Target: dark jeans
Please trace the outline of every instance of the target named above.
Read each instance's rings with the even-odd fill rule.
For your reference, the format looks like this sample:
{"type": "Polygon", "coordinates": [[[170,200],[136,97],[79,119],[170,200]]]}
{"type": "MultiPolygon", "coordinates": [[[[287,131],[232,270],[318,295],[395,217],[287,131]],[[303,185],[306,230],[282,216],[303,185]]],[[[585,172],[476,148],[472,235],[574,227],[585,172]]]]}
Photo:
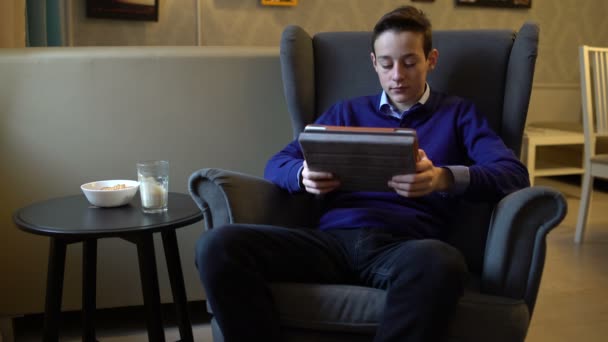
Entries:
{"type": "Polygon", "coordinates": [[[418,240],[396,236],[382,229],[372,228],[344,229],[325,231],[254,225],[228,225],[205,232],[197,244],[196,263],[210,306],[227,342],[256,341],[282,341],[279,319],[268,284],[270,282],[334,283],[363,285],[387,290],[387,304],[374,341],[438,341],[446,331],[449,319],[462,293],[467,272],[463,256],[458,250],[436,239],[418,240]]]}

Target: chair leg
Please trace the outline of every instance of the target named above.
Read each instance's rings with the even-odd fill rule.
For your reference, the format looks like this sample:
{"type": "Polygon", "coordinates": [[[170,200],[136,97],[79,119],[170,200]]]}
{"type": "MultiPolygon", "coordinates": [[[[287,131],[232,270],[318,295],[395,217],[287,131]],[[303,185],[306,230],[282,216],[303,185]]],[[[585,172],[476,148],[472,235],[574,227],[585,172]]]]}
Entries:
{"type": "Polygon", "coordinates": [[[589,205],[590,200],[592,193],[593,178],[588,170],[584,174],[582,178],[582,187],[580,203],[578,216],[574,241],[577,244],[582,242],[585,229],[588,217],[589,205]]]}

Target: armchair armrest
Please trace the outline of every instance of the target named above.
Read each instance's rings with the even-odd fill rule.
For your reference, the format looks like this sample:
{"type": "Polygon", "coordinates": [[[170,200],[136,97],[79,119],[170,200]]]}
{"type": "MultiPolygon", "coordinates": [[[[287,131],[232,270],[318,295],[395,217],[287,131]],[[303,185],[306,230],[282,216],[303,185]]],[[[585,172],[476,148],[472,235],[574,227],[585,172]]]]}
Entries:
{"type": "Polygon", "coordinates": [[[495,209],[491,220],[486,247],[481,282],[481,292],[522,299],[527,303],[531,317],[533,311],[543,269],[546,250],[546,235],[563,220],[567,212],[567,202],[561,193],[549,187],[536,186],[520,190],[507,196],[499,202],[495,209]]]}
{"type": "Polygon", "coordinates": [[[286,227],[310,227],[315,218],[313,208],[314,197],[305,193],[294,195],[283,190],[267,180],[254,176],[227,170],[207,168],[194,172],[189,179],[189,193],[204,214],[205,225],[207,229],[231,223],[240,223],[278,225],[286,227]]]}

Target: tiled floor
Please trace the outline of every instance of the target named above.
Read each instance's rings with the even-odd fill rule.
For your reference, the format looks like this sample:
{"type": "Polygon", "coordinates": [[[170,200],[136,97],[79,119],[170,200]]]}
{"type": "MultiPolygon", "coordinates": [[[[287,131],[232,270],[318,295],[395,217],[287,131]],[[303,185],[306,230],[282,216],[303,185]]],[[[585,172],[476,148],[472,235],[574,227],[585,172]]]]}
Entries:
{"type": "MultiPolygon", "coordinates": [[[[574,230],[579,202],[580,188],[572,183],[554,179],[539,178],[536,185],[548,185],[557,188],[566,195],[569,207],[569,213],[561,225],[553,230],[548,236],[546,264],[536,307],[527,339],[528,342],[598,342],[608,341],[608,192],[594,191],[591,213],[584,244],[578,245],[573,244],[574,230]]],[[[144,321],[132,317],[144,317],[128,310],[99,313],[106,318],[99,323],[98,336],[101,340],[111,342],[132,342],[147,341],[144,321]]],[[[211,332],[203,308],[194,304],[192,308],[195,340],[199,342],[211,342],[211,332]]],[[[31,319],[26,325],[17,328],[17,342],[40,341],[41,320],[31,319]]],[[[63,341],[79,341],[78,318],[73,316],[66,324],[63,341]]],[[[172,320],[168,317],[166,335],[168,341],[178,340],[178,332],[172,320]]]]}

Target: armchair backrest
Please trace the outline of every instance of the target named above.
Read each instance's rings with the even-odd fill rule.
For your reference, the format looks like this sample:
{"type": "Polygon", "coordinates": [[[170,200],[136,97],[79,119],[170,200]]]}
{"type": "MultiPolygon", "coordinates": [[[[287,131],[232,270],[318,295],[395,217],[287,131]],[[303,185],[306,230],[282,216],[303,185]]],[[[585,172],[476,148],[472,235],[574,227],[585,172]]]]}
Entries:
{"type": "MultiPolygon", "coordinates": [[[[533,23],[525,23],[518,32],[510,30],[458,30],[433,32],[433,46],[439,50],[438,66],[429,74],[428,81],[432,88],[445,93],[470,98],[487,117],[492,127],[503,139],[509,148],[519,155],[529,102],[537,54],[539,27],[533,23]]],[[[381,88],[371,62],[371,32],[324,32],[311,36],[298,26],[288,26],[283,32],[280,49],[280,55],[285,96],[292,122],[294,138],[330,106],[340,100],[362,95],[368,95],[380,92],[381,88]]],[[[471,203],[463,201],[457,211],[462,214],[450,231],[448,241],[462,251],[472,272],[480,274],[482,267],[487,233],[494,203],[471,203]]]]}
{"type": "MultiPolygon", "coordinates": [[[[483,30],[433,31],[433,46],[439,50],[439,61],[437,66],[429,75],[428,81],[432,88],[442,92],[471,99],[487,117],[492,127],[503,139],[509,148],[519,155],[531,90],[537,52],[539,28],[535,23],[525,23],[518,32],[507,30],[483,30]]],[[[281,62],[285,96],[292,120],[294,138],[302,131],[305,125],[312,122],[330,106],[339,100],[361,95],[375,94],[381,91],[377,76],[373,69],[370,56],[371,32],[324,32],[311,36],[298,26],[288,26],[283,33],[281,43],[281,62]]]]}

